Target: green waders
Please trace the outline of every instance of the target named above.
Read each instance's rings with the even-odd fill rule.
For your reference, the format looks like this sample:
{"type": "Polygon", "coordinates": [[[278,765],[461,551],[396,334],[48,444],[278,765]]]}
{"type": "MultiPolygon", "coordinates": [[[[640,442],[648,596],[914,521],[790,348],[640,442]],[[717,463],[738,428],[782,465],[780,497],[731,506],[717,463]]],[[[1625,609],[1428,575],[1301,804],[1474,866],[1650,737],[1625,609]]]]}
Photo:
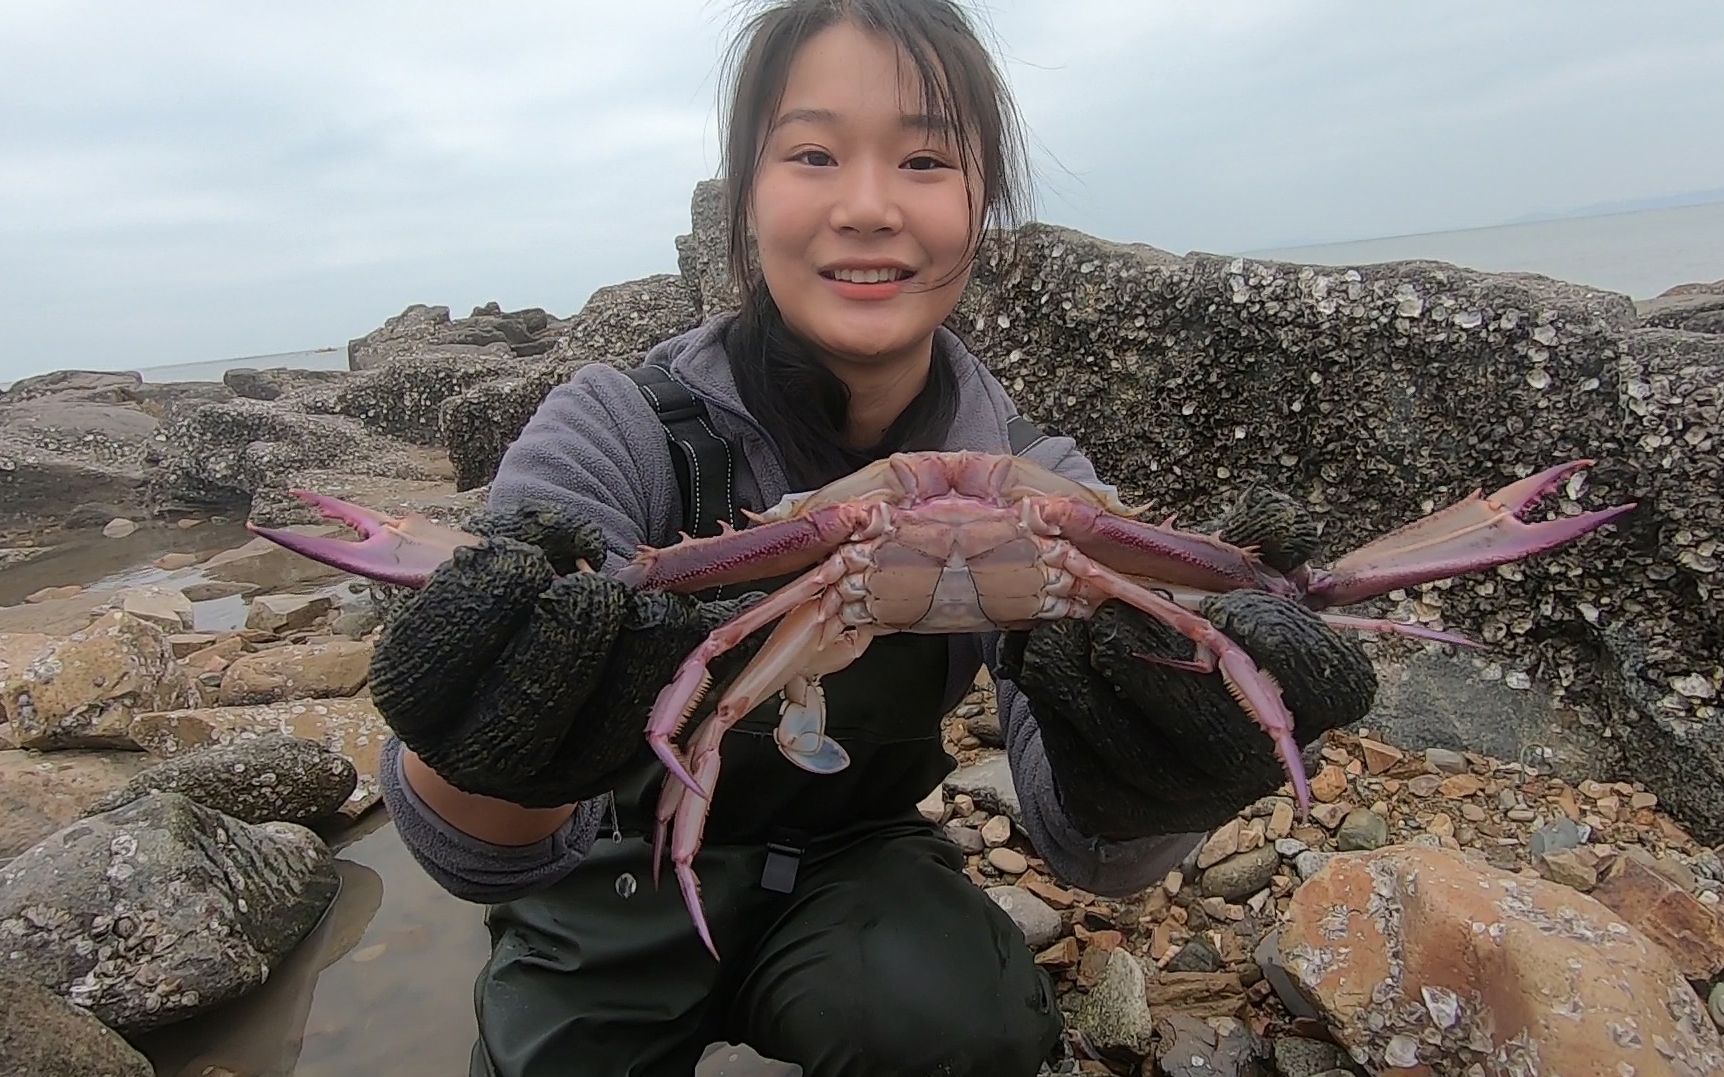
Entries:
{"type": "MultiPolygon", "coordinates": [[[[785,760],[772,741],[778,699],[768,699],[724,738],[720,778],[696,863],[704,911],[722,960],[716,962],[700,943],[667,858],[655,889],[650,836],[664,769],[651,754],[616,792],[616,834],[601,832],[589,857],[559,884],[487,911],[493,951],[474,988],[480,1035],[471,1056],[470,1077],[684,1077],[712,1042],[746,1043],[768,1058],[799,1064],[807,1077],[862,1075],[1032,1077],[1060,1040],[1062,1021],[1048,976],[1036,965],[1016,924],[963,875],[963,853],[918,813],[915,806],[954,766],[939,741],[949,688],[948,637],[897,635],[876,639],[853,666],[824,678],[828,734],[845,746],[853,762],[837,775],[813,776],[785,760]]],[[[714,435],[699,401],[665,371],[646,365],[631,372],[666,428],[683,491],[685,530],[694,535],[716,534],[718,520],[734,520],[731,447],[714,435]]],[[[1023,452],[1041,433],[1019,418],[1009,426],[1013,452],[1023,452]]],[[[750,585],[769,592],[786,579],[750,585]]],[[[717,703],[715,691],[695,720],[717,703]]]]}

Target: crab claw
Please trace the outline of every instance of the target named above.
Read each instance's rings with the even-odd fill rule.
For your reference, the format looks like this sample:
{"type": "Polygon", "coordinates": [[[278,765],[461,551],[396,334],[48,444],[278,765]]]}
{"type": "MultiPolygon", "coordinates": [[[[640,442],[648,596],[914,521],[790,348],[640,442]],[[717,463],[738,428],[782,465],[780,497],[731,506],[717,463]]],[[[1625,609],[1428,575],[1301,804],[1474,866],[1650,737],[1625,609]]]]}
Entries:
{"type": "Polygon", "coordinates": [[[480,537],[443,525],[414,512],[397,518],[340,499],[297,488],[288,492],[319,511],[324,518],[346,523],[362,536],[359,542],[326,536],[308,535],[284,529],[263,527],[246,522],[247,530],[310,559],[378,582],[420,588],[437,568],[450,559],[458,546],[480,544],[480,537]]]}
{"type": "Polygon", "coordinates": [[[1521,512],[1544,497],[1570,475],[1592,465],[1594,460],[1582,459],[1552,467],[1502,487],[1486,496],[1477,490],[1460,501],[1383,536],[1346,555],[1327,570],[1313,569],[1307,591],[1308,604],[1315,608],[1347,605],[1397,589],[1447,578],[1516,561],[1564,545],[1635,509],[1636,502],[1552,520],[1527,523],[1518,517],[1521,512]]]}

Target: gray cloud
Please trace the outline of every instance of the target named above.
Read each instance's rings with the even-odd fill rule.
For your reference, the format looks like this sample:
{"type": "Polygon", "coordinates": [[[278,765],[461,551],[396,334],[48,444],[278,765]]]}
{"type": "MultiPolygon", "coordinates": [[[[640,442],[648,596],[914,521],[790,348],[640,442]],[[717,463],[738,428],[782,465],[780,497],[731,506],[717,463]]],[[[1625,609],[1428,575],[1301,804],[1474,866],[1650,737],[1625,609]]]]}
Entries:
{"type": "MultiPolygon", "coordinates": [[[[461,310],[488,300],[571,312],[599,285],[676,267],[672,238],[685,229],[691,187],[716,168],[715,74],[736,8],[711,0],[490,10],[431,2],[389,12],[374,6],[98,5],[36,0],[6,6],[0,33],[0,380],[63,366],[137,367],[342,343],[416,300],[461,310]]],[[[1724,149],[1708,133],[1724,110],[1724,8],[1706,2],[1635,7],[1568,0],[1422,5],[995,2],[989,18],[1038,146],[1040,218],[1174,250],[1225,250],[1471,226],[1547,209],[1724,184],[1724,149]]]]}

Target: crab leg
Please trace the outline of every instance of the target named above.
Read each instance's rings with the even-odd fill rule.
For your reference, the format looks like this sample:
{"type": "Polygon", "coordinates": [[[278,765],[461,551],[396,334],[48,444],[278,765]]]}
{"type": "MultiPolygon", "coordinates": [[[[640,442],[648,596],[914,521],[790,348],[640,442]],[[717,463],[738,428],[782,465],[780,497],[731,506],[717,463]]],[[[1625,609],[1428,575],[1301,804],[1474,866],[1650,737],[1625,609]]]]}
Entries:
{"type": "Polygon", "coordinates": [[[362,536],[358,542],[327,536],[307,535],[284,529],[262,527],[246,522],[247,530],[312,560],[380,582],[416,588],[422,587],[434,571],[453,556],[456,547],[476,545],[483,541],[477,536],[433,521],[415,512],[396,518],[359,505],[303,489],[293,489],[288,492],[319,511],[324,518],[348,524],[362,536]]]}
{"type": "Polygon", "coordinates": [[[1273,742],[1295,792],[1302,818],[1309,813],[1311,792],[1293,733],[1294,721],[1282,699],[1280,689],[1272,676],[1258,667],[1246,651],[1205,618],[1099,564],[1073,547],[1063,553],[1063,567],[1096,591],[1122,601],[1167,624],[1197,644],[1194,660],[1157,659],[1167,665],[1208,673],[1218,669],[1231,694],[1273,742]]]}
{"type": "MultiPolygon", "coordinates": [[[[679,759],[671,740],[704,695],[711,683],[710,662],[761,628],[794,609],[819,597],[822,591],[843,577],[846,570],[842,556],[835,553],[818,566],[716,629],[683,660],[674,679],[657,695],[647,727],[647,739],[670,773],[698,796],[706,795],[679,759]]],[[[781,631],[776,629],[761,653],[757,654],[737,683],[774,662],[786,645],[781,631]]],[[[778,690],[790,674],[787,668],[786,675],[760,697],[778,690]]]]}
{"type": "Polygon", "coordinates": [[[1595,463],[1591,459],[1582,459],[1552,467],[1502,487],[1486,496],[1477,490],[1460,501],[1383,536],[1346,555],[1326,570],[1313,569],[1305,598],[1312,608],[1347,605],[1397,589],[1512,562],[1565,544],[1635,509],[1635,502],[1555,520],[1527,523],[1517,515],[1551,491],[1570,475],[1595,463]]]}
{"type": "MultiPolygon", "coordinates": [[[[679,783],[666,782],[656,815],[653,872],[657,884],[667,821],[671,826],[671,857],[685,903],[708,950],[718,958],[700,903],[699,881],[692,864],[700,846],[711,795],[717,784],[721,763],[720,743],[727,732],[765,699],[791,681],[801,679],[803,670],[812,666],[831,671],[851,662],[865,647],[852,642],[833,647],[842,637],[846,627],[818,599],[804,602],[781,621],[759,653],[731,685],[711,715],[698,726],[689,749],[692,769],[697,778],[693,790],[679,783]],[[823,660],[820,656],[829,650],[832,654],[823,660]]],[[[843,750],[819,734],[836,752],[843,750]]]]}

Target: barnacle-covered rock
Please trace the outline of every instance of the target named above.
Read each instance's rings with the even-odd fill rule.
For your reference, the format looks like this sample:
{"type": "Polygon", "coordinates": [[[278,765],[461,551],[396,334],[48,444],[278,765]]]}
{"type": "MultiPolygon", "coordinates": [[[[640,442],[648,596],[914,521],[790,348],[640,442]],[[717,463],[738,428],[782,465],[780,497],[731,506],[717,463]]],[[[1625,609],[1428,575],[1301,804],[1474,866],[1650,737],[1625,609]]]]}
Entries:
{"type": "Polygon", "coordinates": [[[1558,883],[1510,874],[1447,850],[1394,845],[1375,852],[1337,855],[1295,892],[1279,944],[1281,959],[1352,1056],[1372,1071],[1406,1074],[1485,1073],[1591,1073],[1606,1059],[1621,1072],[1696,1077],[1724,1070],[1724,1046],[1701,1001],[1666,952],[1598,901],[1558,883]]]}
{"type": "Polygon", "coordinates": [[[340,887],[331,852],[309,829],[282,822],[253,826],[205,807],[175,792],[152,793],[113,811],[78,821],[52,834],[0,870],[0,952],[8,955],[8,969],[52,990],[123,1034],[143,1031],[202,1012],[254,989],[315,924],[340,887]]]}

